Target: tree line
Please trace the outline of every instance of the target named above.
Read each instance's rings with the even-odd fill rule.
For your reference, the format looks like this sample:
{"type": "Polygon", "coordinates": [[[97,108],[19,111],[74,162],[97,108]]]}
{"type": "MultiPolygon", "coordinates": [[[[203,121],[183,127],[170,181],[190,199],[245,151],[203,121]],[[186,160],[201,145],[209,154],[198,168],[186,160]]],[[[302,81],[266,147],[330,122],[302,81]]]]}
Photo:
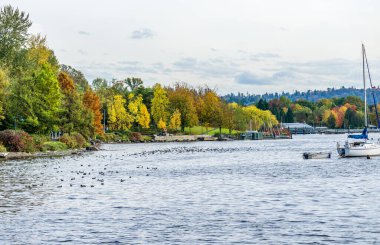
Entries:
{"type": "MultiPolygon", "coordinates": [[[[154,132],[186,132],[196,126],[211,128],[227,129],[231,133],[235,131],[244,131],[250,127],[255,130],[271,128],[282,122],[304,122],[315,125],[325,125],[332,128],[351,127],[360,127],[363,123],[363,102],[359,97],[351,96],[344,98],[321,99],[316,102],[300,99],[294,102],[285,96],[268,100],[261,98],[257,103],[246,106],[235,102],[229,102],[223,97],[218,96],[215,90],[205,87],[193,87],[185,83],[176,83],[170,86],[164,86],[158,83],[151,87],[145,85],[140,78],[113,79],[109,81],[103,78],[97,78],[89,84],[82,72],[68,65],[60,64],[52,49],[48,47],[46,37],[40,34],[33,35],[28,32],[32,24],[27,13],[8,5],[1,8],[0,13],[0,129],[21,129],[32,134],[47,134],[51,131],[69,133],[79,132],[87,138],[103,135],[105,131],[136,131],[150,134],[154,132]]],[[[374,118],[373,107],[370,114],[371,123],[374,118]]]]}

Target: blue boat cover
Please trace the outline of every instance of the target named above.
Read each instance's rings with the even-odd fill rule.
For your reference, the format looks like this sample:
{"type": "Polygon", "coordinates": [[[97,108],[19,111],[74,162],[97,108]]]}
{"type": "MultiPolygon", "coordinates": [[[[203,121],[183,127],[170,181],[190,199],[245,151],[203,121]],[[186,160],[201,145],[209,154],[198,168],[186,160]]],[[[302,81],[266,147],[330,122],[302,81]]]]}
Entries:
{"type": "Polygon", "coordinates": [[[348,138],[359,139],[368,139],[368,135],[367,128],[366,126],[363,130],[362,134],[356,134],[348,135],[348,138]]]}

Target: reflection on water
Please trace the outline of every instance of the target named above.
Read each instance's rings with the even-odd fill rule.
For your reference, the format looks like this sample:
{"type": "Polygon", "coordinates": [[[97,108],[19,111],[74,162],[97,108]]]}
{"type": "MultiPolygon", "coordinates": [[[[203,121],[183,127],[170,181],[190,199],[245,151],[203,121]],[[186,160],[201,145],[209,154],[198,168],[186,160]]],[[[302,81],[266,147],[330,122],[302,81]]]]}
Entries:
{"type": "Polygon", "coordinates": [[[158,244],[209,244],[254,243],[258,244],[305,243],[380,243],[380,158],[364,159],[339,159],[334,150],[336,141],[342,141],[345,136],[296,136],[294,140],[176,143],[112,145],[105,145],[103,151],[91,153],[81,156],[25,160],[0,163],[0,239],[2,243],[41,244],[45,243],[54,244],[65,242],[86,244],[107,243],[158,244]],[[302,160],[303,151],[327,151],[333,151],[333,159],[302,160]]]}

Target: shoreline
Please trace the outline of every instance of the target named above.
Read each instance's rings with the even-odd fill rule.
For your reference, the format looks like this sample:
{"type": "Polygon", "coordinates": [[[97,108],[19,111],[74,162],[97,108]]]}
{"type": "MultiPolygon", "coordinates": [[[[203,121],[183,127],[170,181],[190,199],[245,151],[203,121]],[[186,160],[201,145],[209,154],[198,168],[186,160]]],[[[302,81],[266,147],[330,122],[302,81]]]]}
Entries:
{"type": "Polygon", "coordinates": [[[78,149],[61,151],[57,151],[39,152],[34,153],[20,152],[10,152],[0,153],[1,157],[0,158],[0,162],[4,161],[13,160],[17,160],[33,158],[38,158],[55,157],[59,157],[73,155],[81,155],[85,153],[85,152],[89,152],[92,150],[88,150],[84,149],[78,149]]]}

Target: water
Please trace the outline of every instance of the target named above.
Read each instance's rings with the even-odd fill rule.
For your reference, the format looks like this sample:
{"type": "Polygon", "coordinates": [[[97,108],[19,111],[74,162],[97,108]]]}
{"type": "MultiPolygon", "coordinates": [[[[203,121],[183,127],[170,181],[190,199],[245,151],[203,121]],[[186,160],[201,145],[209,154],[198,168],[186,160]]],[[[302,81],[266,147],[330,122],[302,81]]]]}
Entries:
{"type": "Polygon", "coordinates": [[[322,136],[318,135],[296,136],[293,140],[173,143],[114,145],[103,145],[104,150],[79,156],[0,162],[0,244],[59,244],[66,242],[73,244],[97,244],[101,243],[140,244],[298,244],[380,243],[380,158],[364,159],[339,159],[335,151],[336,141],[345,139],[343,135],[322,136]],[[302,153],[306,151],[331,151],[334,158],[319,160],[302,160],[302,153]]]}

